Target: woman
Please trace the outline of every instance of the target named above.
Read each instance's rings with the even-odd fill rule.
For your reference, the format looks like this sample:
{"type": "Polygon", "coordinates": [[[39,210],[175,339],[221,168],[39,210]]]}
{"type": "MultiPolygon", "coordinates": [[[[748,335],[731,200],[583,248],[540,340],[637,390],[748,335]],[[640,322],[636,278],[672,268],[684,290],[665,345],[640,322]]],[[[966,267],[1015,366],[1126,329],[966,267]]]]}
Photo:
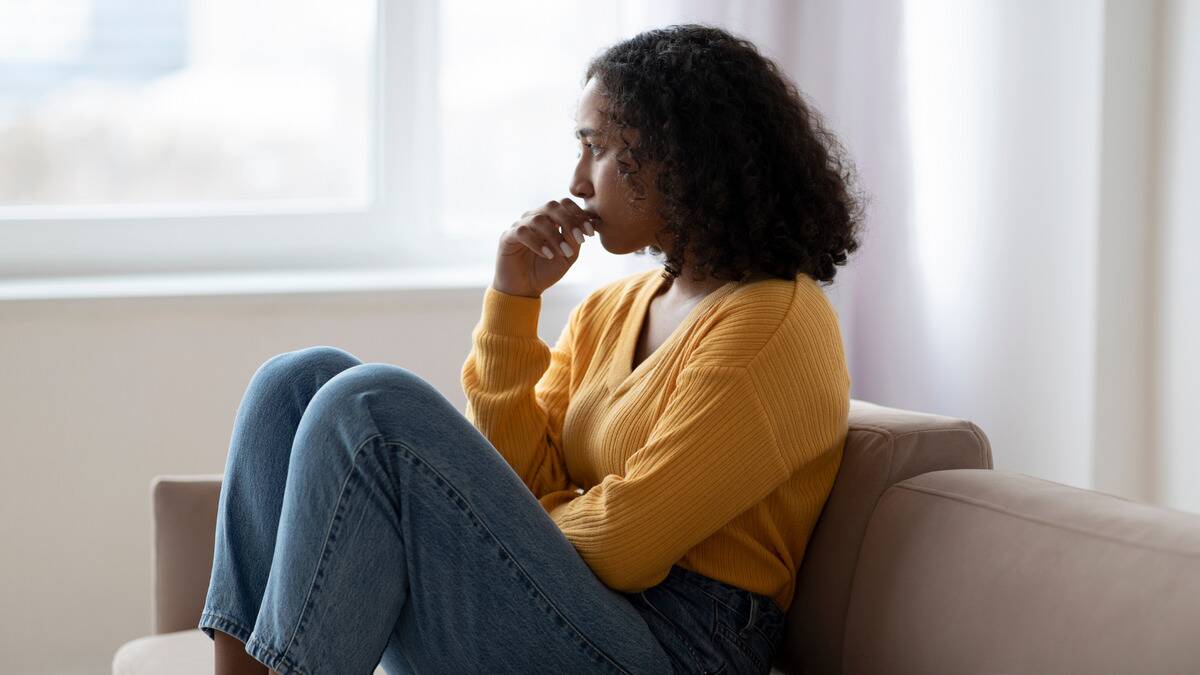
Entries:
{"type": "Polygon", "coordinates": [[[468,403],[465,417],[431,386],[403,367],[362,361],[335,347],[316,347],[277,355],[257,370],[238,410],[221,496],[213,572],[200,626],[214,639],[219,672],[362,673],[381,663],[387,672],[638,673],[766,673],[778,646],[804,546],[836,476],[846,432],[850,385],[836,316],[820,288],[857,247],[858,211],[836,142],[777,69],[750,44],[716,28],[688,25],[647,32],[607,49],[588,66],[577,114],[581,153],[569,187],[573,195],[527,212],[500,236],[496,268],[461,376],[468,403]],[[569,270],[589,236],[613,254],[650,250],[665,257],[664,271],[634,274],[600,288],[575,307],[553,350],[536,337],[541,294],[569,270]]]}

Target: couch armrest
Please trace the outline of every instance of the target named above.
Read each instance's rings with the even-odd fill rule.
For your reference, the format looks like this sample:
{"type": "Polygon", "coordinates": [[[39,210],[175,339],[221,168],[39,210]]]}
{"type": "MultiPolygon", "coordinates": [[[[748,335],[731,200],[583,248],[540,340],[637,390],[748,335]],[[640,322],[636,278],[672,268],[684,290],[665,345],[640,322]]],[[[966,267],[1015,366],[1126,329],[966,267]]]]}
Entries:
{"type": "Polygon", "coordinates": [[[155,634],[195,628],[198,624],[210,580],[213,556],[216,520],[222,474],[200,475],[156,476],[150,485],[153,512],[152,579],[152,627],[155,634]]]}
{"type": "Polygon", "coordinates": [[[832,489],[809,539],[799,569],[792,604],[788,614],[785,648],[780,649],[776,664],[784,673],[837,673],[842,671],[844,627],[862,541],[877,503],[893,484],[928,472],[950,469],[993,469],[990,440],[978,426],[967,420],[878,405],[852,398],[849,414],[848,431],[842,461],[832,489]]]}

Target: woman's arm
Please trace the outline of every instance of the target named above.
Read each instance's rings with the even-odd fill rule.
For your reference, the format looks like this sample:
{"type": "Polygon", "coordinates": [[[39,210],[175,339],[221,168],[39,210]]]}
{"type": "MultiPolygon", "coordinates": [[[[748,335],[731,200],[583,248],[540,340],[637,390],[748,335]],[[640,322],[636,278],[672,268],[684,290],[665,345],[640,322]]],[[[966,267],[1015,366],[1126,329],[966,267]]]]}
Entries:
{"type": "Polygon", "coordinates": [[[574,327],[580,307],[574,309],[553,350],[536,335],[541,302],[539,298],[510,295],[489,287],[485,292],[483,315],[473,334],[473,348],[462,368],[462,386],[467,398],[466,417],[496,448],[536,497],[559,491],[577,489],[569,479],[562,451],[562,428],[569,399],[574,327]]]}

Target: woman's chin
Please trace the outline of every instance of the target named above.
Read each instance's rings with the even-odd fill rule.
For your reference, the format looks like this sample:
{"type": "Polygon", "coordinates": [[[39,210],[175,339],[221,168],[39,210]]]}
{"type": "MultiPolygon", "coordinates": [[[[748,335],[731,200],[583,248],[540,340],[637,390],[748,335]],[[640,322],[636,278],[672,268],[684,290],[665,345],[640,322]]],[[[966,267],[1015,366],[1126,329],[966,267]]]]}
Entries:
{"type": "Polygon", "coordinates": [[[596,230],[596,238],[599,242],[601,246],[606,252],[616,254],[619,252],[614,249],[614,244],[611,240],[598,230],[596,230]]]}
{"type": "Polygon", "coordinates": [[[630,246],[619,241],[597,229],[596,236],[604,250],[611,254],[618,255],[624,255],[636,252],[646,247],[630,246]]]}

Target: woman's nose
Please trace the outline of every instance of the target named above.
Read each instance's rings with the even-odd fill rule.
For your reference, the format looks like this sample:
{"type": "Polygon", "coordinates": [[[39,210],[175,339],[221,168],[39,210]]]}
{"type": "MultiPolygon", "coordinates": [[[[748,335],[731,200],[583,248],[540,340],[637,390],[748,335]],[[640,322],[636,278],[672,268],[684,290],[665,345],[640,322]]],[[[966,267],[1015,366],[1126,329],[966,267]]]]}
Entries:
{"type": "Polygon", "coordinates": [[[585,180],[577,178],[573,179],[570,187],[570,191],[572,195],[578,198],[585,199],[591,197],[593,193],[591,183],[585,180]]]}

